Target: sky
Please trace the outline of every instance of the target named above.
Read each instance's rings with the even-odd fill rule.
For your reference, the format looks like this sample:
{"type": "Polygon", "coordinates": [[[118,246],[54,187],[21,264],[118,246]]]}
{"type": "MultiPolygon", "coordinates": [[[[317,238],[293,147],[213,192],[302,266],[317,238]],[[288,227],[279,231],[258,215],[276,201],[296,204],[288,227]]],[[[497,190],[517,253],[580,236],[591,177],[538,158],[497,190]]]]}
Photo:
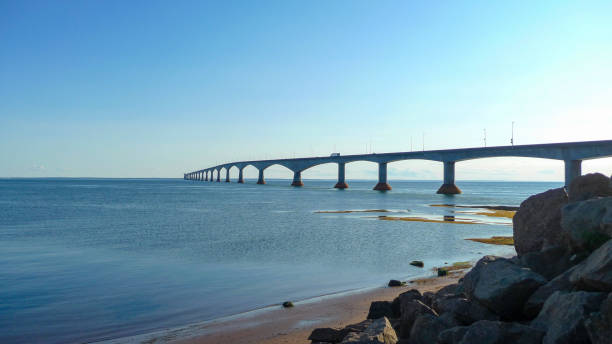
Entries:
{"type": "MultiPolygon", "coordinates": [[[[363,153],[475,147],[486,145],[509,145],[514,121],[514,144],[528,144],[612,139],[612,1],[254,1],[0,1],[0,177],[183,177],[183,173],[232,161],[363,153]]],[[[457,180],[563,180],[563,162],[554,160],[519,158],[489,158],[456,163],[457,180]]],[[[442,179],[442,163],[414,160],[389,164],[389,179],[442,179]]],[[[375,178],[377,167],[372,162],[347,164],[347,178],[375,178]]],[[[303,178],[336,178],[336,165],[326,164],[302,172],[303,178]]],[[[612,158],[584,161],[583,172],[612,173],[612,158]]],[[[266,178],[291,178],[291,171],[275,165],[266,170],[266,178]]],[[[257,177],[255,168],[246,168],[247,179],[257,177]]]]}

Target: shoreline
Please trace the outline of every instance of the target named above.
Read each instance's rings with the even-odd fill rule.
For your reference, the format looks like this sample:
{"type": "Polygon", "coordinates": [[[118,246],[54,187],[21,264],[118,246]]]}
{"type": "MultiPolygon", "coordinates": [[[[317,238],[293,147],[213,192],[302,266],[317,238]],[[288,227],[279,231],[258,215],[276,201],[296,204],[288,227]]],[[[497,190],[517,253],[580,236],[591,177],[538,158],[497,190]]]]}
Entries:
{"type": "Polygon", "coordinates": [[[321,327],[342,327],[366,320],[371,301],[391,301],[400,294],[411,289],[417,289],[422,293],[428,291],[434,292],[442,287],[457,282],[466,272],[458,271],[443,277],[433,276],[413,279],[403,287],[379,287],[360,289],[325,295],[297,302],[293,308],[284,308],[279,305],[270,306],[216,319],[175,328],[97,342],[106,344],[127,343],[165,343],[198,344],[228,343],[239,344],[255,343],[266,344],[288,344],[311,343],[307,338],[313,329],[321,327]]]}
{"type": "MultiPolygon", "coordinates": [[[[214,319],[122,337],[93,342],[106,344],[167,343],[194,344],[211,344],[222,343],[245,344],[251,343],[270,344],[309,344],[308,336],[316,328],[324,327],[341,328],[366,320],[370,305],[374,301],[391,301],[400,294],[414,288],[423,293],[429,291],[434,292],[445,286],[455,283],[470,270],[479,258],[468,261],[469,266],[448,270],[447,276],[435,276],[436,269],[453,267],[453,264],[443,265],[429,269],[424,269],[421,274],[410,276],[405,285],[398,287],[377,286],[345,290],[293,301],[294,308],[283,308],[281,304],[274,304],[214,319]]],[[[508,258],[517,254],[515,253],[497,254],[498,256],[508,258]]],[[[495,247],[500,244],[488,244],[495,247]]]]}

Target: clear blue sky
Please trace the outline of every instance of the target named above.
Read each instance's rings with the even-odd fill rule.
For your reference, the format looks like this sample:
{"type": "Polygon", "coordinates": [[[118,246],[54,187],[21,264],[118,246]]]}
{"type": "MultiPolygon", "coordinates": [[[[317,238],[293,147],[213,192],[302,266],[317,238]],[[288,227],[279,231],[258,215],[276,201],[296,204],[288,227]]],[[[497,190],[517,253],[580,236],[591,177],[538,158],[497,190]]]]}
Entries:
{"type": "MultiPolygon", "coordinates": [[[[230,161],[281,157],[362,153],[371,147],[374,152],[403,151],[422,148],[423,133],[426,149],[483,146],[483,128],[489,145],[508,145],[513,122],[517,144],[586,140],[612,139],[612,1],[440,1],[435,3],[407,1],[0,1],[0,176],[182,177],[182,172],[230,161]]],[[[463,162],[457,165],[457,179],[563,180],[562,162],[535,159],[504,158],[463,162]]],[[[440,163],[414,161],[390,164],[390,178],[413,179],[441,179],[442,169],[440,163]]],[[[365,178],[375,175],[376,166],[366,162],[347,165],[347,178],[365,178]]],[[[327,165],[304,171],[304,178],[334,177],[335,166],[327,165]]],[[[612,173],[612,158],[586,162],[583,169],[612,173]]],[[[290,171],[274,166],[266,174],[271,177],[291,177],[290,171]]]]}

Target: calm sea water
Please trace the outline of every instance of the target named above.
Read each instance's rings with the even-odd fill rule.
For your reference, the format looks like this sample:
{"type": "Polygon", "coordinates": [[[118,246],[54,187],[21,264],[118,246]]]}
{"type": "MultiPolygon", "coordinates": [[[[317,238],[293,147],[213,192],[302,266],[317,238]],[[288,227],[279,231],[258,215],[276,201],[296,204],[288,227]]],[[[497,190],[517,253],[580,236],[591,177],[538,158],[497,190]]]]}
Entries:
{"type": "Polygon", "coordinates": [[[444,203],[467,205],[517,205],[529,195],[562,185],[558,183],[479,182],[457,183],[465,193],[452,197],[434,194],[441,182],[392,181],[393,191],[385,193],[371,191],[375,181],[349,181],[350,189],[342,191],[331,188],[335,181],[306,180],[303,188],[291,188],[288,180],[271,180],[263,187],[248,180],[246,185],[159,179],[128,180],[82,179],[0,179],[0,343],[54,343],[96,341],[213,319],[291,300],[301,300],[328,293],[383,285],[391,278],[405,278],[431,272],[410,266],[408,262],[416,259],[425,261],[426,268],[447,262],[471,260],[487,253],[508,254],[513,248],[474,243],[463,238],[512,234],[511,226],[506,225],[381,221],[376,215],[433,217],[447,215],[468,216],[454,213],[452,208],[429,206],[444,203]],[[358,210],[385,209],[395,212],[384,214],[370,213],[320,214],[318,210],[358,210]]]}

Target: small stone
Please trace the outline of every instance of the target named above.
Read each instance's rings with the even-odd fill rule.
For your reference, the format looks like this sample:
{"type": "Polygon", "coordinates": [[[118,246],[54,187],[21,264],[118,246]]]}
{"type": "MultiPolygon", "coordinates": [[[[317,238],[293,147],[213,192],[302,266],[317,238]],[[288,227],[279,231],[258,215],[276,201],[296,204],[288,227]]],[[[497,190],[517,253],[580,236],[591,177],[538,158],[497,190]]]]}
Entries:
{"type": "Polygon", "coordinates": [[[410,262],[410,266],[411,265],[418,267],[422,267],[420,268],[424,267],[424,263],[421,261],[415,261],[417,260],[410,262]]]}
{"type": "Polygon", "coordinates": [[[438,269],[437,270],[437,276],[439,277],[446,276],[448,275],[448,271],[446,269],[440,268],[438,269]]]}
{"type": "Polygon", "coordinates": [[[289,308],[294,307],[294,304],[290,301],[286,301],[282,303],[282,306],[285,308],[289,308]]]}
{"type": "Polygon", "coordinates": [[[406,285],[406,283],[398,280],[390,280],[388,284],[389,287],[398,287],[406,285]]]}

